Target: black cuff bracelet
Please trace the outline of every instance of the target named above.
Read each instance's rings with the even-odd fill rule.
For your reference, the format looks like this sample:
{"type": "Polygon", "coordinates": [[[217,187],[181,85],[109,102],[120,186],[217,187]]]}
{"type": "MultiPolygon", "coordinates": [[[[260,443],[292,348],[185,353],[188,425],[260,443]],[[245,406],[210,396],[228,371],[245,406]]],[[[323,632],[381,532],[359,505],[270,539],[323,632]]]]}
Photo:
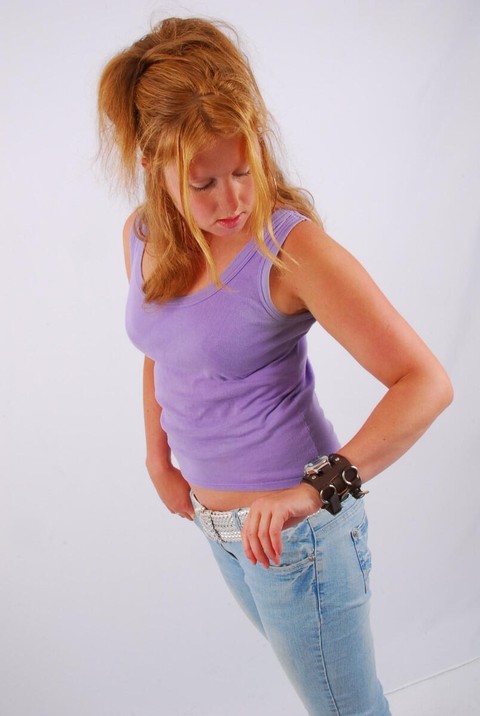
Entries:
{"type": "Polygon", "coordinates": [[[341,502],[350,494],[356,499],[362,498],[368,492],[361,489],[361,479],[357,468],[341,455],[333,454],[327,456],[320,456],[305,465],[303,481],[317,488],[324,506],[331,514],[336,515],[342,508],[341,502]]]}

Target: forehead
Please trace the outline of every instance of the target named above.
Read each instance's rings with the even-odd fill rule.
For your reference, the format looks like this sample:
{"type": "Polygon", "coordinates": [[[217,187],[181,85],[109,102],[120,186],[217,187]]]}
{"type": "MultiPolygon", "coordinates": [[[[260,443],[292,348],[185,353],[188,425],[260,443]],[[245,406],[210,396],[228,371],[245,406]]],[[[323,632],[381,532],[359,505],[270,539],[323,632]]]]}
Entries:
{"type": "Polygon", "coordinates": [[[208,176],[220,176],[223,174],[229,173],[245,162],[246,156],[246,149],[244,137],[238,135],[233,137],[222,137],[215,139],[209,147],[195,155],[189,167],[189,174],[191,178],[200,178],[208,176]]]}

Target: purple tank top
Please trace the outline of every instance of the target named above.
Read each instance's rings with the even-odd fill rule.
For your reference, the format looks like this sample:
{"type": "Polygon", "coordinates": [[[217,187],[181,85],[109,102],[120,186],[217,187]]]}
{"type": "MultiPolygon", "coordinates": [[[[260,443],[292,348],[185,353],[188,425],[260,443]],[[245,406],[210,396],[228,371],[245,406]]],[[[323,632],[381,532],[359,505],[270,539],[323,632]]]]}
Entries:
{"type": "MultiPolygon", "coordinates": [[[[162,408],[161,423],[183,475],[190,484],[218,490],[250,490],[281,489],[297,485],[302,478],[304,464],[317,455],[335,452],[340,447],[331,425],[325,417],[314,392],[314,378],[306,351],[306,334],[315,320],[309,312],[287,317],[275,308],[270,298],[269,281],[271,261],[258,251],[253,239],[248,242],[221,276],[226,288],[219,289],[212,284],[191,295],[174,299],[165,304],[145,303],[142,288],[141,262],[144,245],[132,232],[130,241],[131,255],[131,279],[126,310],[126,331],[134,345],[154,361],[155,396],[162,408]]],[[[275,237],[281,246],[291,229],[306,218],[294,211],[279,208],[272,216],[275,237]]],[[[266,231],[264,240],[275,255],[278,251],[266,231]]]]}

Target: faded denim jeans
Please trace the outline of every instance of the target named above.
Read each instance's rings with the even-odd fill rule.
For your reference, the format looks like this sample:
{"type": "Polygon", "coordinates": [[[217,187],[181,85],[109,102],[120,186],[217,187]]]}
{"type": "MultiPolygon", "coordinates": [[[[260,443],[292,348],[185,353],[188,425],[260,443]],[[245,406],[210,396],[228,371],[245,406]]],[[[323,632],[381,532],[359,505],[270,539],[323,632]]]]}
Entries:
{"type": "MultiPolygon", "coordinates": [[[[371,558],[367,543],[368,524],[363,501],[347,497],[340,513],[335,516],[323,509],[282,533],[283,549],[279,566],[271,565],[269,569],[251,563],[246,557],[241,542],[224,542],[207,537],[225,580],[237,601],[253,623],[269,641],[285,672],[311,716],[387,716],[391,713],[376,674],[373,645],[369,619],[369,577],[371,558]]],[[[192,501],[197,512],[203,509],[192,494],[192,501]]],[[[201,527],[197,514],[195,521],[201,527]]]]}

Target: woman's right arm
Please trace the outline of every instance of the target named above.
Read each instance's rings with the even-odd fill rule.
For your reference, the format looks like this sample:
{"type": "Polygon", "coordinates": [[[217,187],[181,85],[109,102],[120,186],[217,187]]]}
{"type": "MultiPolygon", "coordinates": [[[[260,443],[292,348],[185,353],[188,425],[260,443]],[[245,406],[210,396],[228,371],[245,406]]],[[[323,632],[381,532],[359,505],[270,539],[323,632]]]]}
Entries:
{"type": "Polygon", "coordinates": [[[154,361],[145,356],[143,375],[143,398],[146,444],[146,464],[147,470],[158,494],[166,506],[171,512],[193,520],[194,513],[190,495],[190,486],[178,469],[172,465],[170,448],[168,444],[167,436],[160,423],[161,407],[156,400],[154,392],[154,361]]]}
{"type": "MultiPolygon", "coordinates": [[[[147,470],[158,494],[170,512],[193,520],[194,512],[190,497],[190,486],[178,469],[172,465],[170,449],[167,436],[160,423],[161,407],[156,400],[154,386],[154,361],[145,355],[143,374],[143,399],[146,445],[146,464],[147,470]]],[[[130,280],[130,235],[135,217],[135,213],[128,218],[124,228],[123,235],[125,262],[128,277],[130,280]]]]}

